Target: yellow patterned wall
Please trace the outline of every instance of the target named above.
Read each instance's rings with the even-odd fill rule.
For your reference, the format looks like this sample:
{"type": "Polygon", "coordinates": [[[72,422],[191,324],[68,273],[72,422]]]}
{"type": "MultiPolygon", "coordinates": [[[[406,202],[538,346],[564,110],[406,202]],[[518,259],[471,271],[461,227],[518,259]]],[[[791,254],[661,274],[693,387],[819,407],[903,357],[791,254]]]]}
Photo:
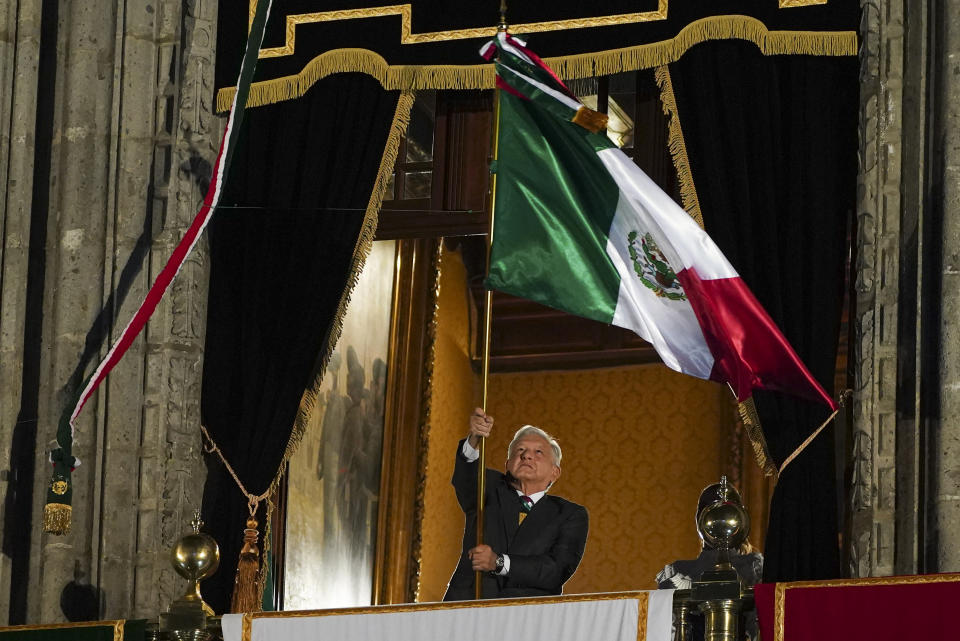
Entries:
{"type": "Polygon", "coordinates": [[[730,417],[728,401],[721,386],[680,375],[659,364],[600,370],[497,375],[491,380],[490,411],[501,428],[489,446],[505,459],[506,446],[515,428],[524,423],[535,424],[559,438],[564,454],[562,476],[552,491],[586,506],[590,515],[590,534],[581,567],[564,589],[569,593],[655,588],[655,576],[665,563],[681,558],[693,558],[700,550],[694,526],[694,513],[701,488],[719,479],[730,417]]]}
{"type": "MultiPolygon", "coordinates": [[[[693,520],[700,489],[718,480],[728,451],[728,435],[733,419],[727,391],[718,385],[678,374],[660,364],[597,370],[501,374],[490,377],[489,411],[496,419],[495,431],[488,445],[488,465],[502,468],[507,444],[515,429],[525,423],[535,424],[558,437],[564,451],[563,473],[554,491],[589,508],[590,532],[583,563],[564,591],[570,593],[655,588],[655,576],[665,563],[681,558],[693,558],[700,551],[693,520]]],[[[470,368],[468,344],[468,306],[463,267],[456,253],[443,256],[424,511],[420,601],[439,601],[458,558],[463,519],[450,484],[456,442],[465,434],[468,414],[477,401],[477,377],[470,368]]]]}

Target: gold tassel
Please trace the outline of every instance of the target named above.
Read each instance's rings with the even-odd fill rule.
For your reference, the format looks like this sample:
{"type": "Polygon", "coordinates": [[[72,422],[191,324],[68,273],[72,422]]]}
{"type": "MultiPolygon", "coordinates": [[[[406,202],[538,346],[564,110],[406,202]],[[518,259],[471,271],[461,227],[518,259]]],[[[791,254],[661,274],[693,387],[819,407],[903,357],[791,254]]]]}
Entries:
{"type": "Polygon", "coordinates": [[[58,503],[48,503],[44,505],[43,526],[43,531],[49,533],[59,535],[63,535],[70,532],[72,519],[72,506],[58,503]]]}
{"type": "Polygon", "coordinates": [[[606,128],[608,121],[608,115],[592,110],[585,106],[581,106],[577,111],[571,121],[576,124],[594,133],[597,133],[606,128]]]}
{"type": "Polygon", "coordinates": [[[262,607],[258,592],[259,583],[258,578],[260,567],[259,550],[257,546],[258,532],[257,528],[258,522],[251,516],[247,521],[244,533],[244,544],[240,553],[231,604],[231,612],[237,613],[260,612],[262,607]]]}

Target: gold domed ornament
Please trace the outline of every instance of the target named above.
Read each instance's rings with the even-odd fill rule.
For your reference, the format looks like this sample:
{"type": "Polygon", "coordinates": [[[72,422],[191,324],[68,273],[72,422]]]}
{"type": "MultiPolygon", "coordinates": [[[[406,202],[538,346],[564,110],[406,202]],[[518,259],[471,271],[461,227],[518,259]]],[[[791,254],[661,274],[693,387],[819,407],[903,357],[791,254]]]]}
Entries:
{"type": "Polygon", "coordinates": [[[718,563],[729,563],[729,551],[740,547],[747,538],[750,530],[750,518],[737,492],[728,482],[726,476],[722,476],[717,500],[705,507],[698,516],[697,521],[698,533],[703,541],[720,552],[718,563]]]}
{"type": "Polygon", "coordinates": [[[690,615],[698,611],[704,616],[704,641],[737,641],[740,637],[740,612],[754,607],[752,588],[745,585],[730,561],[730,550],[739,548],[746,540],[750,530],[750,519],[737,491],[723,475],[716,491],[716,499],[703,507],[697,515],[696,523],[698,533],[707,548],[714,548],[717,552],[717,558],[713,568],[704,572],[694,581],[691,589],[677,590],[674,595],[674,611],[676,615],[677,641],[688,641],[690,637],[690,615]]]}
{"type": "Polygon", "coordinates": [[[183,595],[172,603],[168,612],[160,615],[160,637],[185,641],[201,641],[211,636],[207,619],[215,616],[214,610],[203,601],[200,590],[200,582],[214,573],[219,566],[220,554],[219,547],[214,539],[200,530],[203,524],[198,509],[191,523],[192,531],[182,535],[171,550],[171,563],[177,573],[189,581],[188,586],[183,595]]]}

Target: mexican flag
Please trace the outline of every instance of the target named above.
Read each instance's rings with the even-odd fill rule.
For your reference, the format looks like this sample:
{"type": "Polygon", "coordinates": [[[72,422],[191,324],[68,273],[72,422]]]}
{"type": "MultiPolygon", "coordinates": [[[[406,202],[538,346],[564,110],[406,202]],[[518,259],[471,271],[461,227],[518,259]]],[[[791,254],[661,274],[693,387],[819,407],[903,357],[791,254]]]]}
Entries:
{"type": "Polygon", "coordinates": [[[777,390],[837,408],[833,400],[809,372],[788,342],[705,231],[601,132],[603,117],[585,108],[545,64],[519,40],[503,32],[480,51],[488,60],[496,55],[500,105],[494,233],[487,286],[584,317],[630,329],[652,344],[666,365],[682,373],[729,384],[740,402],[748,398],[754,388],[777,390]]]}

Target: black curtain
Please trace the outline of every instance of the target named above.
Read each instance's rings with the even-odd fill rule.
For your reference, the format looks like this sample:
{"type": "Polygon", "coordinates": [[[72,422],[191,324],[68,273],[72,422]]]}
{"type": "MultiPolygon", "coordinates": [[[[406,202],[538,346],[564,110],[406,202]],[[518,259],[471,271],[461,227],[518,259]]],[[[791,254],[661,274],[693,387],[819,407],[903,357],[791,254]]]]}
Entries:
{"type": "MultiPolygon", "coordinates": [[[[384,91],[375,79],[361,74],[337,74],[317,82],[304,98],[248,110],[220,207],[209,225],[211,270],[201,403],[202,421],[248,490],[255,495],[264,492],[277,474],[295,421],[301,397],[314,380],[328,344],[340,298],[347,285],[353,255],[399,99],[398,91],[384,91]]],[[[221,549],[221,569],[203,584],[205,598],[217,613],[228,611],[244,524],[248,514],[247,502],[218,457],[207,456],[208,475],[202,500],[206,530],[216,538],[221,549]]],[[[258,518],[263,532],[263,509],[258,518]]]]}
{"type": "MultiPolygon", "coordinates": [[[[781,329],[816,378],[832,392],[844,288],[848,225],[855,202],[857,166],[857,59],[853,57],[798,56],[763,56],[753,43],[729,40],[696,45],[670,67],[678,113],[706,229],[781,329]]],[[[774,491],[765,548],[764,581],[778,581],[828,578],[840,576],[837,515],[838,489],[834,464],[834,427],[830,426],[786,468],[774,491]]],[[[757,392],[754,396],[770,451],[778,466],[829,414],[829,409],[780,394],[757,392]]]]}

